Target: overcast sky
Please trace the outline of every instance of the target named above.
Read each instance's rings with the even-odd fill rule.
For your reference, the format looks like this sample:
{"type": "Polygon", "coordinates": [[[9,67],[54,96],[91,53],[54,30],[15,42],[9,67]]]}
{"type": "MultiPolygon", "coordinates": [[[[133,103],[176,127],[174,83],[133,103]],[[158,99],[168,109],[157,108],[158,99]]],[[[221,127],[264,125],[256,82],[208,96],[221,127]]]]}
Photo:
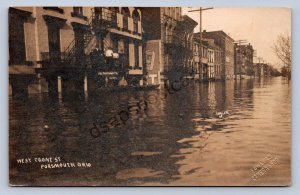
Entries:
{"type": "MultiPolygon", "coordinates": [[[[267,62],[272,64],[276,67],[278,67],[279,61],[273,53],[271,48],[276,39],[279,34],[291,34],[291,14],[290,9],[286,8],[214,8],[214,9],[203,11],[202,18],[202,26],[203,30],[211,31],[222,30],[235,40],[246,40],[252,44],[257,53],[257,56],[262,57],[267,62]]],[[[190,8],[183,8],[183,14],[186,14],[199,23],[199,12],[187,12],[192,9],[190,8]]],[[[199,26],[197,26],[194,31],[199,33],[199,26]]],[[[198,8],[191,8],[193,9],[200,9],[198,8]]]]}

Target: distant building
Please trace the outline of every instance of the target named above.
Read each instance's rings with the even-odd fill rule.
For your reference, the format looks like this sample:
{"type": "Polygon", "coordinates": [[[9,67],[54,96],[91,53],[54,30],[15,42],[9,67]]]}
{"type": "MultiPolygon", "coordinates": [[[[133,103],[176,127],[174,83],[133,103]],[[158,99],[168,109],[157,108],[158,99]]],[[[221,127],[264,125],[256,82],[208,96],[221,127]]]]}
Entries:
{"type": "Polygon", "coordinates": [[[200,48],[200,43],[199,34],[195,32],[194,41],[194,65],[196,68],[196,79],[207,80],[217,79],[221,79],[222,49],[217,45],[215,43],[214,39],[204,39],[202,40],[201,49],[200,48]],[[201,56],[202,56],[201,62],[202,64],[200,67],[200,52],[202,52],[201,56]]]}
{"type": "MultiPolygon", "coordinates": [[[[213,39],[215,44],[220,47],[222,51],[222,55],[221,60],[222,58],[221,71],[221,75],[222,79],[233,78],[234,76],[234,40],[228,35],[225,32],[221,31],[213,31],[209,32],[203,31],[202,35],[204,39],[213,39]]],[[[199,32],[198,35],[196,36],[199,36],[199,32]]]]}
{"type": "Polygon", "coordinates": [[[219,80],[222,79],[222,71],[221,73],[222,67],[222,55],[224,55],[222,49],[217,45],[213,42],[212,44],[211,42],[211,44],[214,49],[214,75],[215,79],[219,80]]]}
{"type": "Polygon", "coordinates": [[[275,76],[273,75],[272,75],[274,70],[271,66],[265,63],[254,63],[253,68],[254,77],[258,78],[262,77],[266,77],[275,76]]]}
{"type": "Polygon", "coordinates": [[[194,36],[194,65],[196,68],[196,73],[195,78],[201,80],[208,80],[209,76],[209,72],[208,63],[209,65],[208,53],[209,45],[207,40],[202,40],[202,45],[200,42],[199,36],[194,36]],[[200,48],[200,44],[201,46],[200,48]],[[200,59],[201,57],[201,61],[200,59]]]}
{"type": "Polygon", "coordinates": [[[217,79],[217,80],[221,79],[221,67],[222,61],[221,56],[222,58],[222,52],[221,48],[217,45],[215,43],[214,39],[206,39],[206,40],[208,43],[208,67],[209,79],[217,79]]]}
{"type": "Polygon", "coordinates": [[[250,43],[246,45],[240,45],[236,43],[234,47],[235,49],[234,58],[235,64],[234,69],[234,73],[236,77],[236,78],[240,78],[249,77],[253,76],[253,56],[254,50],[251,44],[250,43]]]}
{"type": "Polygon", "coordinates": [[[39,93],[44,92],[57,93],[67,91],[82,91],[91,88],[97,88],[107,80],[109,84],[117,83],[120,76],[120,71],[124,73],[129,83],[136,84],[142,84],[143,70],[142,24],[141,11],[139,8],[129,7],[18,7],[9,9],[9,60],[10,82],[10,92],[14,94],[39,93]],[[90,53],[96,48],[101,50],[104,55],[109,53],[114,54],[108,57],[105,63],[99,63],[98,67],[92,66],[90,59],[90,53]],[[118,62],[110,63],[117,61],[115,58],[119,58],[118,62]],[[108,75],[104,72],[110,72],[108,75]]]}

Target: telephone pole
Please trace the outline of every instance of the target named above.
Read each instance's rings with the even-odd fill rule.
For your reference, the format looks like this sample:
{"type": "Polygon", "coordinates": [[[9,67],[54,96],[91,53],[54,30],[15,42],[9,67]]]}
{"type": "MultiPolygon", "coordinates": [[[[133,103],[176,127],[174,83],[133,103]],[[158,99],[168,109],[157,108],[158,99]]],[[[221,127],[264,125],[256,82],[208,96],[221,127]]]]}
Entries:
{"type": "Polygon", "coordinates": [[[199,9],[194,10],[190,10],[187,12],[199,12],[199,21],[200,19],[199,28],[199,36],[200,42],[199,46],[200,48],[199,52],[200,50],[199,61],[200,66],[199,69],[199,79],[202,79],[203,76],[202,71],[202,11],[209,10],[209,9],[213,9],[213,7],[205,8],[200,7],[199,9]]]}

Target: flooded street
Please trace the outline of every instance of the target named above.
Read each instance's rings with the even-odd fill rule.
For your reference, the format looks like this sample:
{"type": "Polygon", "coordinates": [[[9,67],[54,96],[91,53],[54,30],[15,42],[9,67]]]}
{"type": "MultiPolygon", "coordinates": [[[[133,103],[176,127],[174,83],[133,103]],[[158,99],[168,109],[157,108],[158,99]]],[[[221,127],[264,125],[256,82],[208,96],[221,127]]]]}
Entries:
{"type": "Polygon", "coordinates": [[[189,186],[210,185],[275,185],[289,184],[290,178],[290,157],[291,85],[283,78],[278,77],[261,80],[252,80],[200,83],[192,83],[172,94],[163,89],[159,90],[147,91],[103,93],[96,96],[87,96],[83,99],[49,98],[47,94],[30,96],[26,101],[19,101],[9,98],[10,128],[10,182],[22,185],[73,185],[152,185],[156,186],[165,185],[185,185],[189,186]],[[27,163],[17,164],[17,158],[60,157],[63,162],[75,162],[90,163],[92,167],[41,169],[40,163],[27,163]],[[121,125],[104,131],[99,134],[91,129],[109,121],[119,113],[128,110],[129,119],[121,125]],[[277,163],[268,169],[264,174],[253,177],[253,168],[267,156],[277,159],[277,163]],[[129,109],[138,102],[143,102],[148,106],[144,109],[129,109]],[[226,113],[221,116],[215,112],[226,113]]]}

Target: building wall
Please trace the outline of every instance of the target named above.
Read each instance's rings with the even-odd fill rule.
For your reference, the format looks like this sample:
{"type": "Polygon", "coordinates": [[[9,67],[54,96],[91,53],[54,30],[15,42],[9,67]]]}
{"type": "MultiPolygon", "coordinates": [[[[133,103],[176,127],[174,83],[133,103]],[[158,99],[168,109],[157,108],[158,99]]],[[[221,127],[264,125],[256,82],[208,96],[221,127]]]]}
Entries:
{"type": "Polygon", "coordinates": [[[234,42],[231,38],[227,37],[225,37],[225,74],[226,78],[234,78],[234,42]]]}
{"type": "Polygon", "coordinates": [[[222,52],[221,56],[222,56],[221,74],[223,78],[224,79],[229,78],[233,78],[234,76],[234,40],[225,33],[222,31],[216,31],[208,32],[204,31],[203,34],[203,38],[212,39],[214,39],[214,43],[219,47],[221,48],[222,52]]]}
{"type": "MultiPolygon", "coordinates": [[[[73,23],[75,22],[79,24],[86,25],[91,21],[92,11],[93,7],[82,7],[84,17],[72,16],[73,11],[74,13],[73,7],[55,7],[56,9],[50,9],[43,7],[16,7],[17,10],[23,10],[31,13],[31,16],[24,23],[24,33],[26,56],[26,61],[32,62],[31,68],[33,72],[35,68],[39,68],[43,65],[39,62],[49,53],[49,46],[48,25],[45,16],[54,17],[65,21],[59,29],[60,38],[59,42],[60,46],[60,51],[63,52],[67,49],[75,37],[73,23]]],[[[142,75],[143,61],[143,50],[141,42],[142,38],[142,29],[141,10],[133,7],[129,7],[128,28],[128,32],[122,29],[122,22],[124,17],[121,13],[122,8],[118,7],[119,12],[117,15],[117,23],[119,28],[110,28],[109,32],[105,38],[105,49],[111,46],[112,43],[111,34],[116,34],[120,37],[122,37],[118,42],[118,51],[114,52],[120,52],[119,48],[123,45],[124,39],[130,40],[130,47],[129,52],[130,66],[134,67],[136,64],[135,60],[138,60],[137,64],[140,69],[131,73],[135,74],[142,75]],[[134,29],[133,14],[136,9],[139,15],[139,20],[137,23],[137,33],[134,29]],[[137,50],[134,50],[136,46],[137,50]]],[[[28,85],[29,93],[38,93],[47,91],[47,88],[45,84],[45,79],[38,74],[34,74],[34,83],[28,85]]],[[[90,53],[92,49],[96,47],[97,43],[97,39],[92,39],[91,43],[85,51],[86,55],[90,53]]],[[[29,66],[25,64],[17,64],[16,66],[20,67],[17,72],[17,74],[23,75],[28,73],[20,71],[23,70],[22,66],[29,66]]],[[[16,70],[16,68],[10,65],[10,69],[13,68],[16,70]]]]}
{"type": "Polygon", "coordinates": [[[222,74],[221,70],[222,66],[222,51],[219,49],[215,49],[214,56],[215,54],[215,64],[214,62],[215,69],[214,67],[215,71],[215,79],[221,79],[222,74]]]}
{"type": "Polygon", "coordinates": [[[161,14],[160,9],[162,8],[156,7],[152,7],[154,8],[148,7],[146,8],[141,8],[142,16],[143,24],[142,22],[142,27],[145,33],[143,38],[144,38],[147,40],[157,40],[161,39],[161,35],[162,31],[161,26],[161,14]]]}
{"type": "Polygon", "coordinates": [[[250,44],[242,45],[235,44],[235,53],[234,58],[235,56],[235,74],[238,79],[241,75],[253,76],[253,55],[254,51],[251,44],[249,43],[250,44]]]}
{"type": "Polygon", "coordinates": [[[142,13],[143,23],[142,24],[145,36],[142,37],[146,41],[146,45],[152,45],[152,41],[161,42],[159,54],[160,60],[160,66],[161,82],[164,82],[166,74],[169,71],[176,60],[172,58],[176,55],[172,55],[176,52],[175,48],[170,50],[166,44],[168,44],[168,37],[175,34],[175,30],[178,24],[178,22],[181,18],[181,7],[156,7],[154,8],[141,8],[142,13]]]}
{"type": "Polygon", "coordinates": [[[211,79],[215,77],[215,73],[214,64],[215,63],[214,60],[215,62],[214,55],[214,50],[212,48],[208,48],[208,77],[211,79]]]}

